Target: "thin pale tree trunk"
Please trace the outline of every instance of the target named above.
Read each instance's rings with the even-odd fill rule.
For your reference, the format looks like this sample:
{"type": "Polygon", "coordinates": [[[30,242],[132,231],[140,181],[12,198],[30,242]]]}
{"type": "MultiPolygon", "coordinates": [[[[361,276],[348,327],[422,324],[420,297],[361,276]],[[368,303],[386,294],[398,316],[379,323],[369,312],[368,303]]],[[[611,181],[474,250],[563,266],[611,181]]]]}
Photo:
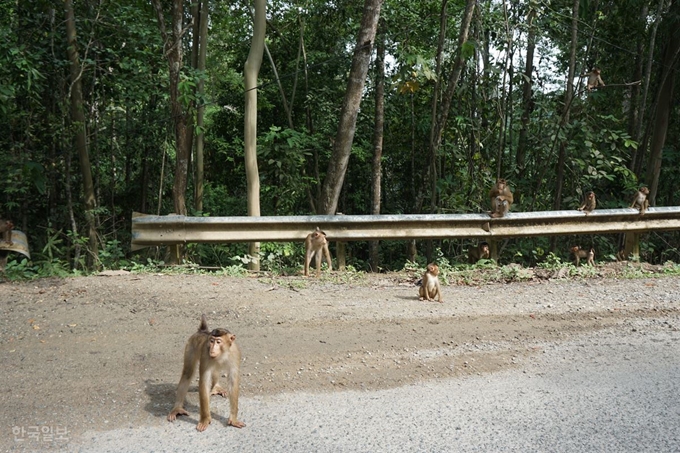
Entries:
{"type": "MultiPolygon", "coordinates": [[[[253,37],[249,54],[244,67],[245,95],[245,110],[244,129],[245,161],[247,185],[247,208],[249,216],[260,216],[260,188],[257,158],[257,80],[263,57],[266,28],[266,0],[254,0],[253,37]]],[[[260,268],[260,242],[249,243],[249,253],[250,257],[249,270],[257,272],[260,268]]]]}

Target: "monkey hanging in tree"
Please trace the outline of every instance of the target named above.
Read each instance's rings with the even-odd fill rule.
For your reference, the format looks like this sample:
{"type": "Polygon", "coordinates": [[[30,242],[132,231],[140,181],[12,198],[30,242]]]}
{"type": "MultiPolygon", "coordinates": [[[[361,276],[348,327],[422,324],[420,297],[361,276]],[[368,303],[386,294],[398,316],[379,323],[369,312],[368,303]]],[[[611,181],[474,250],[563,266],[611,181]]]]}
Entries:
{"type": "Polygon", "coordinates": [[[594,68],[588,73],[583,75],[583,77],[587,77],[587,83],[586,87],[589,92],[593,89],[598,89],[599,86],[606,86],[601,77],[601,72],[599,68],[594,68]]]}

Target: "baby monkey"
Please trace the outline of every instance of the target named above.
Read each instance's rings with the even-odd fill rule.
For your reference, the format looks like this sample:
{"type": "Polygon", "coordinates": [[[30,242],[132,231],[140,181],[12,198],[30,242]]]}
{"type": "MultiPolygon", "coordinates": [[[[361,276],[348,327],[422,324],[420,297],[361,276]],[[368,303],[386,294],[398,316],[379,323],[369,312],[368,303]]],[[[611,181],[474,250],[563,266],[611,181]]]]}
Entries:
{"type": "Polygon", "coordinates": [[[649,206],[649,202],[647,198],[649,194],[649,189],[646,187],[641,187],[636,193],[634,198],[630,207],[639,209],[640,216],[644,214],[649,206]]]}
{"type": "Polygon", "coordinates": [[[489,244],[486,242],[481,242],[475,247],[473,247],[468,250],[468,262],[471,264],[475,264],[481,259],[489,259],[490,255],[489,244]]]}
{"type": "Polygon", "coordinates": [[[419,296],[420,300],[424,300],[431,301],[437,298],[438,302],[442,303],[443,302],[440,284],[438,277],[439,269],[435,263],[431,263],[427,265],[427,269],[422,278],[422,283],[419,292],[419,296]]]}
{"type": "Polygon", "coordinates": [[[184,364],[180,381],[178,385],[175,405],[167,417],[168,421],[174,421],[178,415],[189,415],[183,406],[196,365],[199,365],[199,389],[200,419],[196,429],[200,432],[204,431],[211,422],[209,401],[210,395],[228,396],[230,401],[230,414],[227,424],[238,428],[243,428],[246,424],[238,420],[239,374],[241,357],[239,348],[235,342],[235,336],[225,329],[219,328],[209,331],[206,320],[203,314],[198,331],[191,336],[186,345],[184,355],[184,364]],[[227,379],[227,389],[222,388],[218,383],[221,373],[226,373],[227,379]]]}
{"type": "Polygon", "coordinates": [[[575,266],[579,266],[581,259],[586,259],[588,265],[594,266],[594,260],[595,252],[593,246],[587,251],[583,249],[578,246],[574,246],[570,248],[570,252],[574,255],[575,259],[575,266]]]}
{"type": "Polygon", "coordinates": [[[593,68],[590,72],[583,76],[587,77],[586,87],[589,92],[593,89],[597,89],[600,86],[606,86],[601,77],[601,71],[597,68],[593,68]]]}
{"type": "Polygon", "coordinates": [[[596,199],[595,195],[593,191],[587,191],[583,205],[578,208],[579,211],[583,211],[587,215],[591,213],[595,210],[596,206],[596,199]]]}

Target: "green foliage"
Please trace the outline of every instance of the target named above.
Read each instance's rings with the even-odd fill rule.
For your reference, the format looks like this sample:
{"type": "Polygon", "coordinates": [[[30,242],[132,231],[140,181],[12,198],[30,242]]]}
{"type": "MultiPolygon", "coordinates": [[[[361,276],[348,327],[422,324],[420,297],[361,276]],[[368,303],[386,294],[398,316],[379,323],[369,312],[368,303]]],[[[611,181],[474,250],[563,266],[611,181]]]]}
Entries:
{"type": "Polygon", "coordinates": [[[27,258],[21,258],[19,261],[15,260],[9,260],[5,269],[5,277],[11,280],[28,280],[39,277],[46,276],[39,265],[35,264],[31,264],[27,258]]]}
{"type": "Polygon", "coordinates": [[[300,268],[300,264],[304,258],[304,250],[296,243],[278,243],[266,242],[261,244],[261,271],[270,272],[276,274],[293,275],[299,272],[300,268]]]}
{"type": "Polygon", "coordinates": [[[271,208],[273,212],[283,214],[293,211],[300,202],[305,199],[306,192],[314,182],[312,178],[304,176],[307,159],[315,153],[324,153],[324,148],[320,142],[320,137],[275,126],[271,126],[268,132],[262,136],[258,143],[258,158],[262,164],[261,171],[266,183],[262,188],[262,196],[266,199],[272,199],[274,204],[271,208]]]}
{"type": "MultiPolygon", "coordinates": [[[[545,269],[559,269],[565,266],[565,264],[559,256],[552,252],[545,255],[545,259],[537,264],[537,267],[545,269]]],[[[543,256],[542,255],[537,256],[543,256]]]]}
{"type": "MultiPolygon", "coordinates": [[[[650,136],[655,119],[652,109],[660,83],[652,73],[647,100],[625,83],[633,81],[637,45],[646,50],[642,60],[660,61],[673,24],[674,9],[664,10],[653,54],[646,55],[655,8],[644,18],[639,14],[647,4],[639,0],[607,4],[607,10],[587,2],[580,7],[576,70],[580,73],[595,65],[602,68],[607,87],[587,94],[578,83],[567,123],[562,125],[571,34],[570,5],[530,1],[538,13],[531,29],[537,31],[530,104],[525,106],[522,97],[527,40],[527,3],[480,2],[470,34],[461,51],[465,63],[436,156],[429,156],[433,100],[440,101],[450,79],[464,1],[447,4],[448,23],[439,68],[435,54],[440,32],[441,2],[427,0],[415,2],[389,1],[382,6],[380,33],[389,54],[386,78],[381,211],[386,214],[483,212],[488,209],[488,188],[498,175],[508,178],[516,193],[513,211],[551,210],[555,201],[559,149],[565,147],[561,207],[575,209],[586,190],[595,190],[600,208],[623,207],[646,178],[650,136]],[[520,165],[518,151],[524,113],[528,116],[524,162],[520,165]],[[639,133],[631,126],[634,112],[645,120],[639,133]],[[436,166],[437,180],[430,184],[431,165],[436,166]],[[629,47],[611,44],[631,41],[629,47]]],[[[161,264],[144,254],[127,258],[132,211],[165,214],[174,211],[175,138],[169,106],[168,65],[154,10],[146,1],[134,0],[126,2],[75,2],[89,153],[97,193],[96,225],[101,247],[96,265],[106,269],[162,269],[161,264]]],[[[64,29],[52,1],[38,0],[30,2],[6,2],[0,8],[0,149],[0,217],[12,219],[28,233],[35,261],[9,261],[8,270],[19,275],[64,275],[83,270],[86,258],[94,256],[86,239],[69,231],[86,232],[81,170],[73,140],[74,125],[69,121],[71,84],[64,29]]],[[[267,43],[276,69],[265,59],[258,80],[258,157],[262,215],[298,215],[312,212],[328,168],[363,3],[353,0],[335,2],[309,2],[295,7],[277,0],[268,5],[269,34],[267,43]]],[[[207,70],[191,69],[192,29],[186,31],[181,44],[186,51],[179,89],[183,106],[206,105],[205,134],[205,183],[202,213],[193,206],[193,156],[189,174],[188,209],[196,215],[245,215],[247,208],[243,148],[243,65],[249,49],[252,19],[247,3],[211,4],[207,70]],[[205,82],[205,96],[195,92],[199,82],[205,82]]],[[[339,207],[346,214],[370,213],[376,77],[372,69],[367,79],[339,207]]],[[[556,269],[569,261],[566,238],[559,238],[555,250],[548,238],[516,238],[503,245],[500,262],[556,269]]],[[[489,272],[497,281],[524,279],[523,271],[485,261],[469,266],[442,260],[460,241],[433,241],[445,280],[474,281],[474,271],[489,272]]],[[[669,121],[656,205],[678,205],[680,124],[669,121]]],[[[188,261],[206,267],[243,270],[246,244],[190,244],[188,261]]],[[[289,275],[300,271],[302,252],[300,244],[263,244],[262,269],[289,275]]],[[[644,236],[641,259],[652,262],[679,261],[680,236],[671,232],[644,236]]],[[[381,269],[421,268],[426,264],[420,241],[418,262],[404,265],[406,247],[403,241],[380,241],[381,269]]],[[[354,269],[367,269],[367,242],[351,243],[349,260],[354,269]]],[[[618,237],[586,238],[595,243],[600,258],[614,254],[618,237]]]]}
{"type": "Polygon", "coordinates": [[[119,269],[124,268],[130,265],[129,261],[124,259],[125,253],[119,240],[115,239],[106,242],[104,249],[99,251],[98,257],[101,263],[101,267],[104,269],[119,269]]]}

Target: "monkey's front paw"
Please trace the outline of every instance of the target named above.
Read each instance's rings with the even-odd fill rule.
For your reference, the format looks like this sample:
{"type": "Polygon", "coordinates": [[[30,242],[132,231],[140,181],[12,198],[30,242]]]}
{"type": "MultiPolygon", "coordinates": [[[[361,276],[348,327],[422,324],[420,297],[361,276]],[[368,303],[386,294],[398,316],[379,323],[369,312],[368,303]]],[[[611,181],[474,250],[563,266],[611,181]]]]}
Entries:
{"type": "Polygon", "coordinates": [[[228,426],[233,426],[237,428],[242,428],[246,426],[246,424],[240,421],[236,420],[237,421],[232,421],[230,418],[227,423],[228,426]]]}
{"type": "Polygon", "coordinates": [[[196,428],[198,430],[196,431],[202,432],[206,430],[211,422],[211,420],[210,418],[206,420],[200,420],[196,428]]]}
{"type": "Polygon", "coordinates": [[[174,409],[168,414],[167,419],[169,421],[174,421],[178,415],[188,415],[187,411],[181,408],[179,409],[174,409]]]}

